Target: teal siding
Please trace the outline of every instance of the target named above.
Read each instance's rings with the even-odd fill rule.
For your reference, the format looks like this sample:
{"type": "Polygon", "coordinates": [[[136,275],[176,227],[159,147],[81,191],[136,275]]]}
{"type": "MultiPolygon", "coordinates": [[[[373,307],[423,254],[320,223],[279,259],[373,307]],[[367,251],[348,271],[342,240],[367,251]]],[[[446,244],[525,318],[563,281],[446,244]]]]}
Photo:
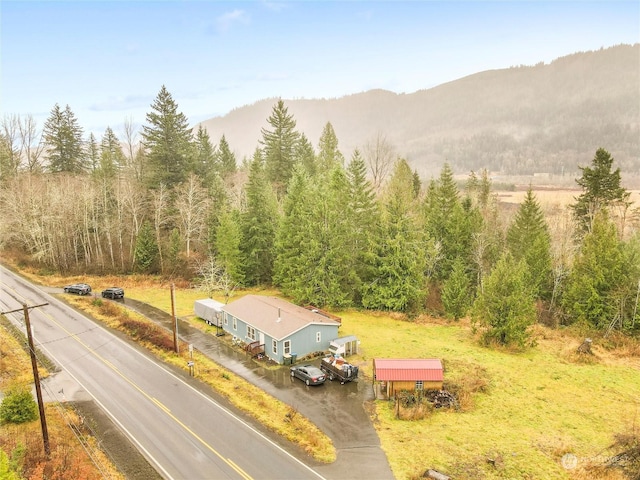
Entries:
{"type": "MultiPolygon", "coordinates": [[[[283,339],[277,341],[277,353],[273,353],[273,338],[265,332],[255,329],[256,342],[260,340],[260,333],[264,334],[265,355],[277,363],[284,364],[284,346],[286,341],[289,340],[291,345],[290,354],[296,354],[299,359],[311,353],[328,351],[329,347],[330,341],[338,338],[338,325],[333,325],[311,324],[283,339]]],[[[247,322],[235,317],[227,312],[224,312],[223,325],[223,329],[229,334],[235,336],[245,343],[249,343],[255,341],[247,337],[247,322]],[[235,319],[236,329],[233,328],[235,319]]]]}

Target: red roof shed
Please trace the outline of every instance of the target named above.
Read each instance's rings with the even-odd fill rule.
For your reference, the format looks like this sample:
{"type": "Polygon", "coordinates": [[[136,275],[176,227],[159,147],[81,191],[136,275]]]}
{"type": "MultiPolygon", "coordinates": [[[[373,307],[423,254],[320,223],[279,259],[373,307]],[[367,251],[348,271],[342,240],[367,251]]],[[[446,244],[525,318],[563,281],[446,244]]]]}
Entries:
{"type": "Polygon", "coordinates": [[[440,359],[374,359],[374,372],[376,381],[434,381],[439,382],[443,381],[443,368],[440,359]]]}

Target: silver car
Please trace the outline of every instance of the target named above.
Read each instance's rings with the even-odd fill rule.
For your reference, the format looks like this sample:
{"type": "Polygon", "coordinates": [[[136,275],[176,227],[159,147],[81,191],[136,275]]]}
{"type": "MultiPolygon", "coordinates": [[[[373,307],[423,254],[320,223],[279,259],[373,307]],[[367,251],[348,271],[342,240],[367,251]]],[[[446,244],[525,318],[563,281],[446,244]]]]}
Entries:
{"type": "Polygon", "coordinates": [[[290,373],[291,377],[298,378],[303,381],[304,381],[307,386],[312,385],[318,385],[324,383],[326,378],[325,374],[317,367],[309,364],[305,365],[299,366],[294,366],[290,368],[290,373]]]}

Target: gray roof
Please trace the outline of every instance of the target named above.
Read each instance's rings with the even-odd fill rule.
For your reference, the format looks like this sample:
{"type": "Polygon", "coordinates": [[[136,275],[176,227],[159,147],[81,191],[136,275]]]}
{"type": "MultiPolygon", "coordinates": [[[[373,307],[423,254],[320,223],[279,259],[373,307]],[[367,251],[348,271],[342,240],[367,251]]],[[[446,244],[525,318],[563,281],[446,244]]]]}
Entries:
{"type": "Polygon", "coordinates": [[[339,345],[345,345],[345,344],[353,341],[357,341],[357,337],[353,335],[342,337],[335,339],[330,342],[339,345]]]}
{"type": "Polygon", "coordinates": [[[223,310],[255,328],[276,339],[281,340],[304,328],[309,325],[332,325],[339,326],[340,322],[319,313],[291,303],[280,298],[269,296],[247,295],[224,306],[223,310]]]}

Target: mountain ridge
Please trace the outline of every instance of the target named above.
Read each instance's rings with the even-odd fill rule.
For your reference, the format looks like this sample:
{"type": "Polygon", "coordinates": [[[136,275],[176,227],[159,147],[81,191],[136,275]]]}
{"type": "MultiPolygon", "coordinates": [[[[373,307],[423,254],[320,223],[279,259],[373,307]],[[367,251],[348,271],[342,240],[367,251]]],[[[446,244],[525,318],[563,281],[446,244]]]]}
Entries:
{"type": "MultiPolygon", "coordinates": [[[[618,45],[594,51],[578,52],[544,63],[483,71],[412,93],[397,93],[381,89],[375,89],[330,99],[282,99],[297,123],[297,130],[304,133],[316,149],[321,132],[327,122],[331,122],[345,158],[349,159],[356,148],[360,149],[379,134],[423,176],[434,175],[446,161],[455,171],[488,170],[513,175],[539,173],[574,175],[580,166],[590,162],[597,148],[602,147],[609,151],[624,171],[635,172],[640,171],[640,44],[618,45]]],[[[262,128],[269,128],[267,120],[278,98],[268,98],[233,110],[225,115],[200,122],[215,143],[223,134],[240,161],[252,155],[259,143],[262,128]]]]}

